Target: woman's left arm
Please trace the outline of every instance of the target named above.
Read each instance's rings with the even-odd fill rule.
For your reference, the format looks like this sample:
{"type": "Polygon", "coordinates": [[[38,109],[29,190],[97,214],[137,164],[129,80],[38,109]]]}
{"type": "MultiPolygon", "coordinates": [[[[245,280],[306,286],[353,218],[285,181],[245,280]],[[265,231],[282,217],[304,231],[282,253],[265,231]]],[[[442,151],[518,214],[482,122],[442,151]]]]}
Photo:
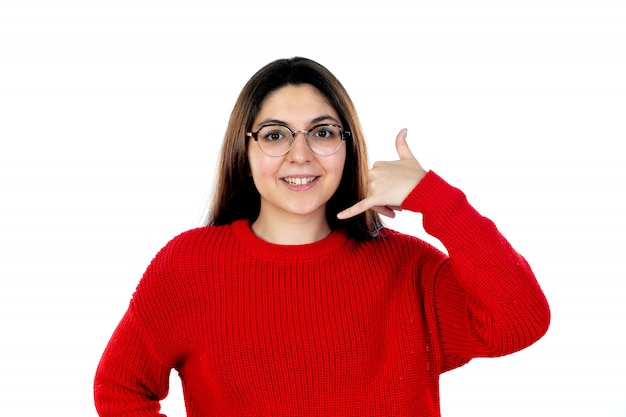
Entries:
{"type": "Polygon", "coordinates": [[[550,320],[550,313],[547,301],[528,264],[499,232],[493,222],[477,213],[469,204],[461,191],[449,185],[434,173],[425,171],[408,148],[405,128],[395,138],[399,161],[377,162],[369,173],[368,197],[338,214],[338,218],[348,218],[369,209],[390,217],[394,217],[394,210],[405,209],[422,213],[425,231],[439,239],[448,250],[449,258],[438,271],[432,291],[438,331],[444,356],[453,360],[444,369],[457,366],[476,356],[499,356],[522,349],[540,338],[547,330],[550,320]]]}
{"type": "Polygon", "coordinates": [[[491,357],[505,355],[527,347],[545,334],[550,322],[549,306],[530,266],[502,235],[491,220],[480,215],[468,202],[464,194],[456,188],[451,186],[433,172],[429,172],[402,204],[404,209],[422,212],[424,228],[429,234],[439,239],[448,250],[448,257],[439,268],[432,278],[431,303],[435,307],[436,326],[445,360],[443,371],[459,366],[476,356],[491,357]]]}

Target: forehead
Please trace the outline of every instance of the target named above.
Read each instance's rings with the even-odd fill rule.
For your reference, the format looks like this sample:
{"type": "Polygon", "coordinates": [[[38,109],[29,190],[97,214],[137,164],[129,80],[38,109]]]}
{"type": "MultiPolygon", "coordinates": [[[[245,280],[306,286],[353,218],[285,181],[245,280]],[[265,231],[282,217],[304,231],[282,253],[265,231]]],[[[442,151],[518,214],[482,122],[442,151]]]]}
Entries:
{"type": "Polygon", "coordinates": [[[297,85],[287,85],[273,91],[267,95],[261,103],[255,122],[266,118],[283,119],[291,118],[296,119],[316,118],[322,115],[328,115],[338,119],[337,113],[325,95],[316,88],[309,84],[301,84],[297,85]]]}

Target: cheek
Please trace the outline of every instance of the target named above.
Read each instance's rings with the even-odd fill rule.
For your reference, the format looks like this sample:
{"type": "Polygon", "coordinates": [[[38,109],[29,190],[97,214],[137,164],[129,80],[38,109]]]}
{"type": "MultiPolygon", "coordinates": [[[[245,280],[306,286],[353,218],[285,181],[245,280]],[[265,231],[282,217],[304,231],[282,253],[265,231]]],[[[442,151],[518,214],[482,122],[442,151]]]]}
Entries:
{"type": "Polygon", "coordinates": [[[251,175],[255,183],[261,182],[269,178],[273,178],[278,169],[279,163],[280,162],[275,160],[281,158],[270,158],[256,149],[252,148],[248,152],[248,160],[251,175]]]}
{"type": "Polygon", "coordinates": [[[344,168],[346,161],[346,156],[345,149],[344,151],[337,155],[337,157],[333,162],[333,169],[336,174],[337,177],[340,182],[343,175],[344,168]]]}

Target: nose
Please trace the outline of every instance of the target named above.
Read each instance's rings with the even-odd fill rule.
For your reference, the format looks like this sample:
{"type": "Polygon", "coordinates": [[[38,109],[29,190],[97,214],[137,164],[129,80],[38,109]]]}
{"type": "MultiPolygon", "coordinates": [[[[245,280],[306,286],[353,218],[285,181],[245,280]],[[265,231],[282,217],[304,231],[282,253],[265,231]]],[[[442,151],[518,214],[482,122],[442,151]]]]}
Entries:
{"type": "Polygon", "coordinates": [[[287,155],[290,161],[296,162],[300,163],[307,162],[312,158],[312,152],[308,144],[307,140],[306,133],[301,131],[296,131],[294,134],[294,142],[292,146],[287,155]]]}

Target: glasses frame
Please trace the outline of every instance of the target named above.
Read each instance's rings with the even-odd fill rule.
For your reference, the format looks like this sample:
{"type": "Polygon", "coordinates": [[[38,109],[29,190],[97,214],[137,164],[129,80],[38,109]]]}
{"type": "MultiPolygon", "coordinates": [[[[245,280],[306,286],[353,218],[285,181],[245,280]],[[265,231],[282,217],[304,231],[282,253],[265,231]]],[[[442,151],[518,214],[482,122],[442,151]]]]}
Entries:
{"type": "Polygon", "coordinates": [[[262,126],[255,132],[246,132],[246,137],[252,137],[259,146],[259,149],[265,154],[271,157],[280,157],[286,155],[292,149],[295,142],[297,132],[304,134],[307,145],[312,152],[319,156],[329,156],[335,154],[341,147],[342,143],[351,137],[351,132],[342,128],[341,126],[334,124],[321,124],[313,126],[310,130],[305,131],[301,130],[293,130],[287,126],[282,124],[267,124],[262,126]],[[279,155],[271,155],[266,153],[260,145],[258,137],[259,132],[263,129],[270,126],[285,127],[291,134],[291,136],[289,148],[283,153],[279,155]],[[336,128],[339,130],[341,137],[339,144],[334,151],[328,154],[321,154],[312,147],[310,141],[310,135],[312,131],[320,127],[324,127],[325,126],[331,126],[336,128]]]}

